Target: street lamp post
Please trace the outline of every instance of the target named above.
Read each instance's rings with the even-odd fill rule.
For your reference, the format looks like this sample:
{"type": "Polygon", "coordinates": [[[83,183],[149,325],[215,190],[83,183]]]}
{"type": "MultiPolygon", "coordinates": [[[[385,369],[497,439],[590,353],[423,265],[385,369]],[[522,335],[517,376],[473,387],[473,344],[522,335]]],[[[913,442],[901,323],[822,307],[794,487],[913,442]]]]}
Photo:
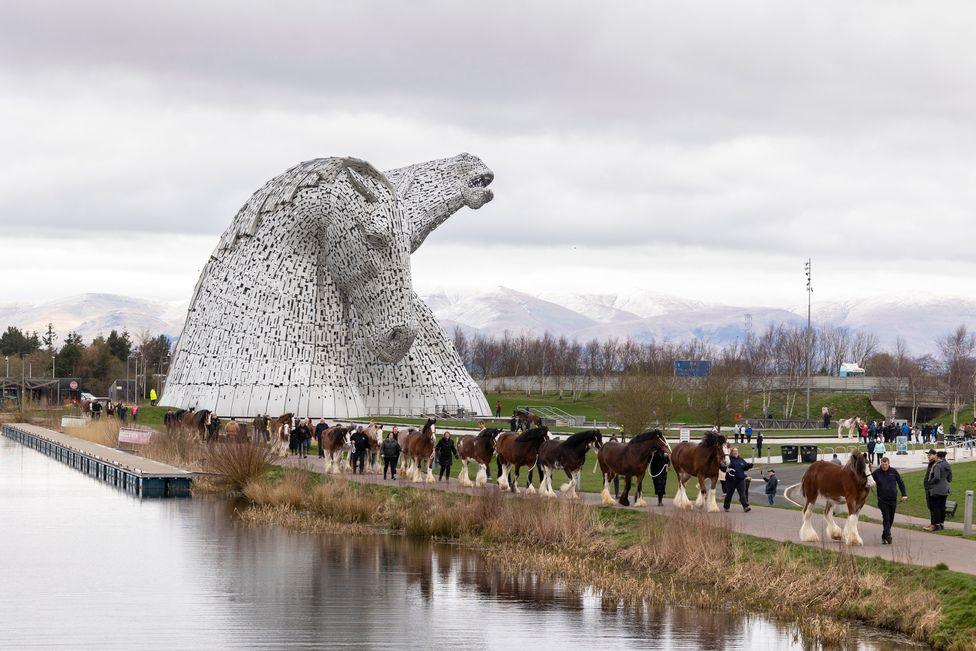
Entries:
{"type": "Polygon", "coordinates": [[[812,259],[808,258],[805,264],[806,288],[808,299],[807,347],[806,380],[806,418],[810,420],[811,386],[812,343],[812,324],[811,317],[812,291],[812,259]]]}

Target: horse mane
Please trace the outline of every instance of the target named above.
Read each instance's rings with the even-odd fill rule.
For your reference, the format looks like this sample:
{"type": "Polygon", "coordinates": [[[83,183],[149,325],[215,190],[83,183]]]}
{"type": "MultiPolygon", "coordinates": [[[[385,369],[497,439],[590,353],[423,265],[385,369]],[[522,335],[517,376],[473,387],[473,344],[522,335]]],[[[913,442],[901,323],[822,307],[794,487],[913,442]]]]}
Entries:
{"type": "Polygon", "coordinates": [[[725,444],[726,440],[723,435],[708,431],[703,437],[699,444],[700,447],[717,447],[725,444]]]}
{"type": "Polygon", "coordinates": [[[659,437],[663,438],[663,432],[659,429],[655,429],[646,431],[632,438],[627,444],[628,445],[647,442],[655,438],[659,437]]]}
{"type": "Polygon", "coordinates": [[[549,431],[547,426],[541,426],[527,430],[516,438],[516,442],[521,443],[536,441],[544,439],[548,432],[549,431]]]}
{"type": "Polygon", "coordinates": [[[601,433],[596,429],[592,429],[573,434],[560,444],[563,446],[569,448],[574,448],[590,441],[601,433]]]}
{"type": "Polygon", "coordinates": [[[428,418],[427,422],[425,424],[421,430],[423,434],[430,434],[431,432],[432,426],[436,423],[436,419],[432,418],[428,418]]]}
{"type": "Polygon", "coordinates": [[[497,435],[501,430],[497,428],[486,428],[477,434],[478,437],[492,437],[497,435]]]}
{"type": "Polygon", "coordinates": [[[867,476],[867,462],[864,455],[859,453],[852,453],[844,466],[844,468],[853,472],[859,476],[867,476]]]}

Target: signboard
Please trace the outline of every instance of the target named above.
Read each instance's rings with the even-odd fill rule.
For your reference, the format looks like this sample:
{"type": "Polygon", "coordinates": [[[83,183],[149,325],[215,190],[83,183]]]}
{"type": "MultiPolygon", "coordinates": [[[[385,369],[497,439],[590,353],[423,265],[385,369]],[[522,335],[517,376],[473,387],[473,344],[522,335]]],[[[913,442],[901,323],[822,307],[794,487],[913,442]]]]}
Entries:
{"type": "Polygon", "coordinates": [[[131,428],[124,427],[119,429],[118,439],[119,443],[126,443],[144,445],[149,443],[153,432],[151,429],[131,428]]]}
{"type": "Polygon", "coordinates": [[[908,437],[904,435],[898,435],[896,438],[896,455],[908,455],[908,437]]]}
{"type": "Polygon", "coordinates": [[[706,360],[676,360],[674,363],[674,373],[675,377],[706,377],[710,374],[711,362],[706,360]]]}
{"type": "Polygon", "coordinates": [[[69,388],[72,390],[77,390],[79,387],[78,381],[73,380],[69,382],[69,388]]]}
{"type": "Polygon", "coordinates": [[[62,416],[61,421],[61,428],[84,427],[87,423],[87,419],[83,418],[75,417],[62,416]]]}
{"type": "Polygon", "coordinates": [[[679,440],[682,442],[690,442],[691,432],[690,428],[679,428],[679,440]]]}

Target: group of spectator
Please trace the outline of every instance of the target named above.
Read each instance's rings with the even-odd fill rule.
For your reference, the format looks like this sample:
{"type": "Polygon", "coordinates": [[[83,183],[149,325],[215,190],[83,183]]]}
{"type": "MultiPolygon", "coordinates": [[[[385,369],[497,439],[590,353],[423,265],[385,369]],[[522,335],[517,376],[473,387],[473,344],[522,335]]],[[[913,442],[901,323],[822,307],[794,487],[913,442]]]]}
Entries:
{"type": "Polygon", "coordinates": [[[139,408],[138,404],[126,405],[121,401],[114,403],[108,400],[104,404],[99,400],[94,400],[88,404],[88,413],[93,420],[99,420],[103,412],[108,416],[113,416],[117,418],[124,424],[130,419],[134,422],[138,421],[139,413],[139,408]]]}
{"type": "Polygon", "coordinates": [[[747,420],[743,423],[736,422],[733,428],[733,435],[735,443],[742,443],[751,444],[754,433],[756,441],[756,456],[760,457],[762,456],[764,436],[761,430],[754,430],[747,420]]]}

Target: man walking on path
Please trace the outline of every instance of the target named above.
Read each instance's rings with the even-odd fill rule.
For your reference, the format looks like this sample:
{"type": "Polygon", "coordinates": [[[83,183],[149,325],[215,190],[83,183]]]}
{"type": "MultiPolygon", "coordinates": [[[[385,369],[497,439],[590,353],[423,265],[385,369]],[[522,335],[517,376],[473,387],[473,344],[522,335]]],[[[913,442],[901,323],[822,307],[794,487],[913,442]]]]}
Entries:
{"type": "Polygon", "coordinates": [[[448,484],[450,481],[450,472],[453,459],[459,457],[454,442],[451,438],[450,432],[445,432],[443,437],[437,444],[435,448],[435,456],[440,467],[438,481],[443,480],[446,474],[448,484]]]}
{"type": "Polygon", "coordinates": [[[876,484],[878,507],[882,514],[882,544],[892,544],[891,529],[896,510],[899,490],[901,495],[901,500],[908,500],[905,485],[898,471],[890,466],[890,461],[888,457],[883,457],[879,468],[871,474],[876,484]]]}
{"type": "Polygon", "coordinates": [[[726,471],[726,492],[724,502],[724,511],[729,511],[734,493],[738,492],[739,496],[739,500],[745,512],[749,512],[751,508],[748,501],[748,496],[746,480],[746,472],[754,466],[740,457],[738,448],[732,448],[730,452],[730,456],[726,471]]]}
{"type": "Polygon", "coordinates": [[[927,494],[927,500],[930,512],[930,525],[923,528],[930,531],[939,531],[944,529],[945,514],[947,497],[950,493],[950,485],[952,478],[951,468],[945,458],[945,451],[936,452],[934,449],[930,449],[928,455],[930,464],[925,477],[924,484],[927,494]]]}
{"type": "Polygon", "coordinates": [[[775,473],[775,469],[769,469],[769,476],[763,476],[766,485],[764,492],[771,507],[774,503],[774,498],[776,494],[778,486],[778,478],[775,473]]]}
{"type": "Polygon", "coordinates": [[[358,471],[359,474],[364,474],[365,459],[369,444],[369,439],[361,428],[357,428],[356,432],[349,439],[354,445],[352,469],[354,474],[358,471]]]}
{"type": "Polygon", "coordinates": [[[396,480],[396,470],[401,450],[400,446],[392,430],[381,446],[381,451],[384,462],[383,478],[386,479],[388,468],[390,472],[392,480],[396,480]]]}
{"type": "Polygon", "coordinates": [[[763,443],[764,438],[761,430],[757,430],[756,435],[757,457],[762,457],[763,443]]]}

